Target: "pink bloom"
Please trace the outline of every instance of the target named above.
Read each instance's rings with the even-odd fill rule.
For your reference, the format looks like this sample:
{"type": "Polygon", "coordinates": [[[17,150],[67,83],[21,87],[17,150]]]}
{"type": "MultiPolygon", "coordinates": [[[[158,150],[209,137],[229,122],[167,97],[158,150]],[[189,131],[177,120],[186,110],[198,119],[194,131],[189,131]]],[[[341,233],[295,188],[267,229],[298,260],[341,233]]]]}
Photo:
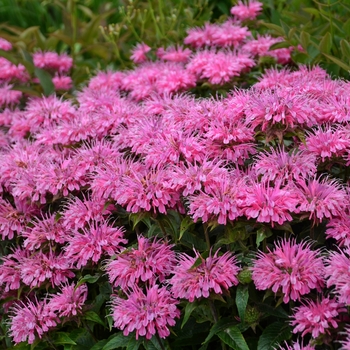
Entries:
{"type": "Polygon", "coordinates": [[[208,46],[211,44],[211,40],[212,34],[215,29],[215,25],[209,24],[211,23],[206,23],[204,27],[205,28],[192,28],[187,31],[188,35],[187,36],[184,40],[185,45],[190,45],[196,48],[200,48],[204,46],[208,46]]]}
{"type": "Polygon", "coordinates": [[[262,181],[280,181],[285,184],[292,180],[297,180],[300,178],[306,178],[315,175],[317,170],[316,163],[316,157],[309,154],[305,154],[305,152],[299,152],[295,150],[288,152],[283,148],[279,148],[275,149],[271,148],[269,152],[261,152],[256,156],[256,160],[253,167],[257,175],[262,175],[262,181]]]}
{"type": "Polygon", "coordinates": [[[261,2],[253,0],[249,0],[246,5],[243,1],[238,1],[238,4],[232,7],[230,12],[233,15],[238,19],[242,21],[249,19],[250,20],[254,20],[259,15],[262,10],[263,5],[261,2]]]}
{"type": "Polygon", "coordinates": [[[12,81],[17,81],[24,82],[28,81],[29,77],[25,67],[21,64],[16,65],[12,63],[8,60],[2,57],[0,57],[0,68],[1,66],[0,75],[0,81],[2,81],[6,83],[10,83],[12,81]]]}
{"type": "Polygon", "coordinates": [[[105,72],[99,72],[96,76],[91,78],[89,82],[88,88],[94,90],[107,89],[118,90],[121,86],[122,81],[124,77],[124,72],[120,72],[118,71],[116,72],[109,71],[105,72]]]}
{"type": "Polygon", "coordinates": [[[297,342],[293,342],[290,347],[286,341],[285,344],[283,346],[279,346],[279,350],[315,350],[315,347],[309,344],[307,345],[303,345],[297,342]]]}
{"type": "Polygon", "coordinates": [[[57,314],[60,317],[71,317],[81,313],[82,312],[82,308],[87,298],[88,293],[88,289],[86,284],[82,284],[76,288],[75,284],[73,282],[71,285],[67,284],[62,286],[60,292],[51,296],[47,305],[48,309],[52,312],[57,314]]]}
{"type": "Polygon", "coordinates": [[[283,302],[288,303],[291,299],[294,301],[299,300],[302,295],[308,294],[315,287],[319,292],[324,285],[323,279],[324,273],[324,267],[322,259],[319,255],[319,250],[314,251],[310,249],[311,243],[304,242],[297,244],[294,239],[290,240],[284,239],[277,243],[273,252],[268,247],[268,253],[258,252],[257,257],[252,268],[252,278],[258,290],[266,290],[271,288],[274,293],[282,292],[283,296],[283,302]]]}
{"type": "Polygon", "coordinates": [[[251,34],[247,27],[242,27],[230,21],[227,21],[220,25],[216,25],[213,29],[214,29],[211,35],[211,44],[215,46],[222,47],[235,47],[242,43],[247,37],[251,36],[251,34]]]}
{"type": "Polygon", "coordinates": [[[0,49],[5,50],[3,51],[8,51],[12,49],[12,44],[10,42],[3,38],[0,38],[0,49]]]}
{"type": "Polygon", "coordinates": [[[136,45],[136,46],[132,51],[131,60],[135,63],[137,64],[145,62],[147,59],[146,53],[148,53],[151,49],[149,46],[144,43],[140,43],[136,45]]]}
{"type": "Polygon", "coordinates": [[[77,197],[71,197],[67,202],[64,209],[63,214],[63,221],[62,223],[65,228],[71,230],[77,230],[85,227],[89,223],[94,222],[96,223],[105,221],[105,218],[110,215],[115,208],[113,205],[106,205],[106,200],[99,198],[89,198],[82,200],[77,197]]]}
{"type": "Polygon", "coordinates": [[[329,288],[334,285],[334,291],[337,296],[338,301],[347,305],[350,305],[350,268],[349,249],[344,252],[340,250],[339,252],[331,252],[326,262],[326,266],[325,271],[327,282],[327,287],[329,288]]]}
{"type": "Polygon", "coordinates": [[[320,223],[324,218],[331,219],[335,217],[340,217],[349,203],[349,199],[345,190],[339,183],[334,180],[330,180],[326,178],[322,180],[314,178],[307,179],[309,180],[301,179],[297,181],[297,185],[300,191],[301,198],[300,199],[300,205],[298,208],[299,212],[311,213],[307,216],[315,223],[320,223]]]}
{"type": "Polygon", "coordinates": [[[0,286],[5,285],[4,291],[7,292],[11,290],[18,290],[21,285],[21,267],[24,259],[28,257],[30,253],[27,251],[17,247],[13,253],[2,257],[2,263],[0,271],[0,286]]]}
{"type": "Polygon", "coordinates": [[[44,301],[40,302],[36,301],[36,303],[28,300],[27,304],[19,303],[12,308],[12,315],[10,315],[10,335],[16,344],[22,342],[26,341],[30,344],[34,343],[36,337],[42,338],[43,334],[51,328],[56,326],[58,321],[56,315],[49,309],[44,301]]]}
{"type": "Polygon", "coordinates": [[[339,246],[340,247],[347,246],[345,247],[350,247],[350,215],[345,212],[338,218],[334,218],[330,220],[327,224],[326,234],[327,238],[332,238],[336,240],[339,246]]]}
{"type": "Polygon", "coordinates": [[[157,51],[157,57],[165,61],[178,62],[186,63],[188,60],[192,52],[190,49],[184,49],[180,46],[174,47],[175,46],[171,46],[164,50],[164,48],[159,48],[157,51]]]}
{"type": "Polygon", "coordinates": [[[344,350],[350,350],[350,330],[348,326],[345,330],[346,331],[345,336],[346,334],[346,339],[342,341],[340,341],[340,344],[343,346],[339,349],[344,350]]]}
{"type": "Polygon", "coordinates": [[[246,187],[244,181],[240,179],[238,173],[231,174],[225,175],[219,178],[210,186],[188,197],[189,203],[189,213],[195,222],[200,219],[204,222],[215,220],[220,224],[225,225],[228,220],[234,220],[243,214],[241,207],[245,193],[246,187]]]}
{"type": "Polygon", "coordinates": [[[345,153],[350,147],[350,134],[348,130],[341,126],[331,125],[333,126],[327,126],[323,128],[320,127],[308,133],[305,139],[305,144],[301,147],[308,153],[313,154],[320,158],[324,161],[333,157],[342,157],[345,153]]]}
{"type": "Polygon", "coordinates": [[[25,238],[23,245],[26,249],[31,250],[40,249],[45,243],[54,242],[64,244],[67,240],[67,233],[63,226],[62,219],[57,220],[55,215],[42,214],[42,219],[36,218],[30,221],[30,225],[26,229],[21,232],[21,236],[25,238]]]}
{"type": "Polygon", "coordinates": [[[0,86],[0,107],[2,108],[6,106],[13,106],[18,104],[22,96],[22,92],[20,91],[12,90],[13,85],[10,85],[5,83],[0,86]]]}
{"type": "Polygon", "coordinates": [[[114,320],[114,326],[123,330],[123,334],[126,336],[131,332],[136,331],[136,340],[141,336],[145,336],[148,340],[157,333],[161,338],[165,338],[171,334],[168,326],[174,326],[176,322],[175,319],[180,317],[180,312],[176,307],[177,301],[173,299],[169,291],[164,287],[159,288],[157,284],[152,287],[147,289],[145,294],[138,286],[134,286],[131,290],[126,293],[128,298],[126,300],[116,296],[112,300],[112,316],[114,320]]]}
{"type": "Polygon", "coordinates": [[[172,246],[165,243],[150,240],[141,236],[138,236],[138,247],[126,249],[117,255],[116,259],[108,261],[106,268],[109,278],[110,283],[116,286],[120,286],[125,292],[129,286],[131,288],[140,282],[147,282],[152,285],[158,278],[161,282],[172,272],[175,264],[175,253],[171,250],[172,246]]]}
{"type": "Polygon", "coordinates": [[[343,306],[332,299],[324,298],[321,301],[317,300],[316,302],[309,300],[304,305],[294,309],[293,321],[291,323],[292,326],[297,326],[293,329],[293,333],[302,332],[302,338],[308,333],[311,333],[313,338],[317,338],[319,335],[326,334],[330,334],[329,329],[338,327],[339,318],[339,314],[348,311],[343,306]]]}
{"type": "Polygon", "coordinates": [[[98,262],[103,254],[113,255],[121,249],[120,244],[124,244],[128,241],[122,237],[124,237],[124,229],[122,228],[111,226],[106,220],[101,222],[95,222],[86,228],[84,228],[79,231],[72,231],[71,236],[67,239],[68,243],[65,249],[67,259],[74,264],[76,263],[77,267],[80,268],[87,265],[88,261],[91,259],[94,263],[98,262]]]}
{"type": "Polygon", "coordinates": [[[191,302],[201,297],[208,298],[211,293],[222,294],[224,290],[227,290],[234,285],[239,284],[237,276],[240,269],[237,265],[237,259],[228,252],[224,253],[222,256],[218,256],[218,251],[212,256],[211,251],[208,258],[205,259],[195,250],[195,257],[191,257],[184,253],[179,255],[178,260],[178,264],[174,270],[174,276],[169,280],[169,284],[172,285],[172,292],[174,297],[187,299],[191,302]]]}
{"type": "Polygon", "coordinates": [[[23,283],[31,287],[39,287],[44,281],[49,280],[51,283],[52,287],[68,281],[68,278],[75,277],[74,273],[70,270],[71,266],[71,262],[62,254],[57,255],[51,251],[46,254],[40,251],[30,256],[21,259],[21,279],[23,283]]]}
{"type": "Polygon", "coordinates": [[[291,213],[296,212],[300,199],[299,193],[292,188],[294,187],[281,187],[281,183],[277,181],[274,187],[269,186],[268,182],[264,183],[253,183],[253,185],[246,188],[246,196],[241,205],[243,213],[248,219],[253,218],[258,222],[263,222],[270,223],[272,228],[276,222],[280,225],[287,221],[292,221],[291,213]]]}
{"type": "Polygon", "coordinates": [[[255,65],[255,61],[248,56],[243,54],[238,54],[232,51],[220,51],[218,52],[205,50],[207,51],[199,51],[194,54],[187,65],[187,70],[192,73],[196,74],[200,79],[208,79],[211,84],[222,84],[230,82],[235,76],[239,76],[242,72],[248,70],[255,65]]]}
{"type": "Polygon", "coordinates": [[[59,54],[55,52],[49,52],[38,52],[33,54],[33,61],[35,66],[39,68],[50,70],[61,73],[67,73],[72,67],[73,63],[73,59],[66,54],[59,54]]]}
{"type": "Polygon", "coordinates": [[[73,82],[71,77],[70,76],[60,75],[55,75],[52,79],[52,81],[56,90],[69,90],[72,88],[73,82]]]}

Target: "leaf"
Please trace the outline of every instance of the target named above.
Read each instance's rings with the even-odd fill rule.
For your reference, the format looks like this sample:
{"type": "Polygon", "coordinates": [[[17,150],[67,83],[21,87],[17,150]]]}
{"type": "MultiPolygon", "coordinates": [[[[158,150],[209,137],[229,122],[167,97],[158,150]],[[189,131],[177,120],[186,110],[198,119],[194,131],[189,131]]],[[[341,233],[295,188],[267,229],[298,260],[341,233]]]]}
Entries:
{"type": "Polygon", "coordinates": [[[102,349],[103,350],[113,350],[121,347],[125,348],[128,344],[131,335],[127,336],[124,336],[123,333],[118,333],[109,338],[108,342],[106,344],[102,349]]]}
{"type": "Polygon", "coordinates": [[[350,72],[350,66],[333,56],[325,54],[324,52],[323,55],[338,65],[345,70],[349,72],[350,72]]]}
{"type": "Polygon", "coordinates": [[[327,32],[323,37],[320,42],[319,47],[320,52],[329,54],[328,53],[330,52],[332,45],[332,37],[330,33],[331,32],[327,32]]]}
{"type": "Polygon", "coordinates": [[[55,92],[54,84],[53,84],[51,75],[46,71],[40,68],[35,67],[37,68],[34,69],[34,73],[37,78],[38,78],[43,89],[45,95],[48,96],[53,93],[55,92]]]}
{"type": "Polygon", "coordinates": [[[13,53],[8,52],[4,50],[1,50],[0,48],[0,56],[5,58],[14,64],[18,64],[18,60],[14,57],[13,53]]]}
{"type": "Polygon", "coordinates": [[[141,345],[142,345],[143,340],[141,339],[136,340],[135,335],[134,336],[130,338],[128,343],[127,346],[126,350],[138,350],[140,346],[141,345]]]}
{"type": "Polygon", "coordinates": [[[106,339],[99,341],[89,350],[102,350],[104,346],[105,346],[108,341],[109,340],[106,339]]]}
{"type": "Polygon", "coordinates": [[[249,294],[248,287],[241,284],[237,287],[236,294],[236,298],[235,300],[238,312],[240,318],[242,323],[244,322],[245,317],[245,313],[249,297],[249,294]]]}
{"type": "Polygon", "coordinates": [[[306,12],[312,15],[313,15],[318,18],[320,14],[319,15],[319,11],[315,8],[303,8],[302,11],[306,12]]]}
{"type": "Polygon", "coordinates": [[[257,248],[258,248],[260,244],[264,239],[269,237],[273,234],[271,230],[265,227],[263,227],[257,230],[256,242],[257,248]]]}
{"type": "Polygon", "coordinates": [[[61,332],[55,332],[54,336],[56,337],[53,340],[54,344],[64,344],[77,345],[70,337],[69,333],[61,332]]]}
{"type": "Polygon", "coordinates": [[[183,235],[190,227],[194,225],[194,223],[191,217],[187,216],[181,221],[180,229],[179,238],[180,241],[183,235]]]}
{"type": "Polygon", "coordinates": [[[270,23],[262,22],[262,26],[263,25],[268,28],[275,31],[278,35],[283,36],[287,34],[288,33],[285,33],[282,27],[275,24],[270,23]]]}
{"type": "Polygon", "coordinates": [[[103,327],[107,327],[106,326],[105,324],[97,313],[93,311],[87,311],[84,315],[84,319],[97,323],[103,326],[103,327]]]}
{"type": "Polygon", "coordinates": [[[196,309],[198,305],[198,303],[196,302],[188,302],[185,308],[185,312],[183,320],[181,326],[182,329],[184,325],[185,325],[194,309],[196,309]]]}
{"type": "Polygon", "coordinates": [[[283,41],[285,42],[279,42],[272,45],[269,49],[269,51],[281,48],[289,48],[291,46],[289,42],[283,41]]]}
{"type": "Polygon", "coordinates": [[[282,322],[274,322],[265,328],[262,334],[259,339],[258,344],[258,350],[270,350],[272,349],[281,342],[285,340],[287,340],[291,338],[291,332],[290,327],[286,325],[282,322]]]}
{"type": "Polygon", "coordinates": [[[97,282],[97,281],[100,277],[100,275],[98,274],[96,274],[93,276],[89,274],[87,274],[79,280],[75,288],[77,288],[84,283],[93,283],[97,282]]]}
{"type": "Polygon", "coordinates": [[[208,343],[211,338],[215,335],[224,330],[237,325],[237,322],[233,322],[232,319],[233,318],[223,318],[213,325],[213,326],[210,330],[209,334],[208,335],[202,344],[202,345],[208,343]]]}
{"type": "Polygon", "coordinates": [[[300,41],[302,46],[306,51],[308,46],[309,45],[310,39],[310,34],[304,31],[302,31],[300,35],[300,41]]]}
{"type": "Polygon", "coordinates": [[[343,58],[345,58],[350,59],[350,45],[348,41],[344,39],[343,38],[340,42],[341,49],[343,58]]]}
{"type": "Polygon", "coordinates": [[[235,326],[232,326],[217,334],[219,338],[233,349],[238,350],[249,350],[249,348],[242,334],[239,329],[235,326]]]}

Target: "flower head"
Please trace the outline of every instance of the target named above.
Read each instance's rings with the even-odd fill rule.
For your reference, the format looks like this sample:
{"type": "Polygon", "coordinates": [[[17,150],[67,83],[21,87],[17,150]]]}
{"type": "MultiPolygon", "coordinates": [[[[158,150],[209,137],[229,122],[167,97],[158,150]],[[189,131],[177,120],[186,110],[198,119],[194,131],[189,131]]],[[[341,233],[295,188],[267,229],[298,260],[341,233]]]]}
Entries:
{"type": "Polygon", "coordinates": [[[338,317],[341,312],[346,312],[345,308],[334,300],[329,298],[323,298],[321,301],[317,300],[316,302],[309,300],[303,305],[294,309],[293,321],[291,321],[291,325],[294,326],[293,333],[302,332],[302,336],[308,333],[311,333],[313,338],[316,338],[320,335],[325,334],[329,334],[331,328],[338,328],[339,317],[338,317]]]}
{"type": "Polygon", "coordinates": [[[246,5],[243,1],[238,1],[238,4],[232,7],[230,12],[233,15],[238,19],[242,21],[245,20],[250,19],[248,20],[253,20],[259,15],[262,10],[263,5],[261,2],[254,0],[249,0],[246,5]]]}
{"type": "Polygon", "coordinates": [[[283,302],[288,303],[290,299],[294,300],[299,300],[302,295],[308,294],[315,287],[319,292],[324,285],[323,279],[324,273],[324,266],[318,250],[314,251],[310,249],[311,244],[306,242],[296,243],[294,239],[290,240],[284,239],[275,245],[275,249],[271,252],[270,248],[268,253],[259,252],[252,268],[252,278],[258,290],[264,290],[272,288],[273,293],[282,292],[283,296],[283,302]]]}
{"type": "Polygon", "coordinates": [[[120,286],[123,290],[127,290],[128,287],[132,287],[138,283],[147,281],[151,284],[157,280],[163,281],[167,275],[169,275],[174,267],[175,263],[175,253],[171,250],[172,246],[155,240],[152,241],[144,237],[140,236],[138,238],[138,248],[129,248],[117,255],[116,259],[108,262],[106,269],[109,277],[110,283],[116,286],[120,286]]]}
{"type": "Polygon", "coordinates": [[[191,257],[184,253],[178,256],[178,265],[174,271],[174,276],[169,280],[169,284],[172,285],[172,293],[177,298],[184,298],[192,302],[196,299],[201,297],[208,298],[211,292],[218,294],[222,294],[223,290],[228,290],[230,287],[239,283],[237,276],[240,269],[237,264],[237,259],[228,252],[224,253],[222,256],[218,256],[218,251],[213,255],[211,254],[205,259],[195,250],[195,257],[191,257]],[[196,264],[199,259],[200,264],[196,264]]]}
{"type": "Polygon", "coordinates": [[[132,51],[131,60],[135,63],[141,63],[146,61],[147,59],[146,53],[150,51],[151,49],[147,44],[143,43],[140,43],[136,45],[136,46],[132,51]]]}
{"type": "Polygon", "coordinates": [[[112,316],[114,320],[114,326],[123,330],[123,334],[126,336],[131,332],[136,331],[136,340],[140,336],[145,336],[147,340],[157,333],[161,338],[165,338],[171,334],[168,326],[174,326],[176,322],[175,319],[180,317],[180,311],[176,308],[177,300],[173,298],[168,290],[164,287],[159,288],[157,284],[148,289],[147,287],[145,294],[136,284],[132,289],[126,292],[127,298],[126,300],[119,297],[112,298],[112,316]]]}

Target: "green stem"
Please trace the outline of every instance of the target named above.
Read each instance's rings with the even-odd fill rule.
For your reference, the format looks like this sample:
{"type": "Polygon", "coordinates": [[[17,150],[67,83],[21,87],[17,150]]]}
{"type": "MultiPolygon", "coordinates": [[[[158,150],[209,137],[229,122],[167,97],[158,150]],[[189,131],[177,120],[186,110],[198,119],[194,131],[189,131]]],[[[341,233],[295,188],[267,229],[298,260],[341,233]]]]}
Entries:
{"type": "Polygon", "coordinates": [[[208,251],[210,251],[211,247],[209,236],[208,231],[208,227],[205,223],[203,226],[204,226],[204,233],[207,246],[208,251]]]}

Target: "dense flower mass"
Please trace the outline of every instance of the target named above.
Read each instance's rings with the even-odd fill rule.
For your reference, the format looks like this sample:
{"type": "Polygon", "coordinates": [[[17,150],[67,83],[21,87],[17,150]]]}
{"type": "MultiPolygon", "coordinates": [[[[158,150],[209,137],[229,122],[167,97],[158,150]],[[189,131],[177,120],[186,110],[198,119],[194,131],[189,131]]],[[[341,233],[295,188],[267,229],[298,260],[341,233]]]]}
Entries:
{"type": "Polygon", "coordinates": [[[274,293],[282,292],[283,302],[287,303],[291,300],[300,300],[301,296],[307,294],[313,289],[320,291],[324,284],[324,266],[318,250],[311,250],[311,244],[306,242],[298,243],[293,239],[291,240],[284,239],[275,245],[275,248],[272,252],[269,248],[267,253],[259,252],[252,268],[252,278],[258,290],[265,290],[271,288],[274,293]]]}
{"type": "MultiPolygon", "coordinates": [[[[81,45],[96,28],[102,17],[107,24],[109,11],[99,15],[79,4],[70,12],[74,40],[57,30],[45,41],[38,27],[30,29],[14,40],[17,28],[0,41],[0,232],[0,321],[3,335],[6,331],[18,347],[53,348],[105,348],[120,347],[217,349],[226,347],[300,350],[349,348],[350,264],[350,191],[349,187],[350,143],[350,81],[332,78],[322,67],[297,65],[298,57],[311,58],[318,47],[297,46],[298,39],[308,37],[294,28],[288,30],[288,42],[259,29],[263,3],[255,0],[238,0],[229,12],[222,4],[215,4],[214,12],[225,12],[218,21],[201,17],[185,6],[184,13],[199,27],[188,27],[184,42],[170,42],[173,36],[182,32],[175,24],[176,10],[168,19],[173,29],[163,37],[162,20],[167,19],[150,6],[134,10],[131,0],[122,24],[101,26],[105,43],[91,40],[88,48],[81,45]],[[119,56],[106,71],[95,71],[93,52],[106,57],[119,56]],[[150,20],[157,30],[156,40],[143,42],[150,20]],[[71,55],[46,50],[57,44],[61,50],[69,47],[71,55]],[[129,45],[133,45],[128,62],[122,62],[129,45]],[[125,31],[134,28],[138,43],[125,31]],[[88,17],[93,25],[81,26],[88,17]],[[142,30],[132,26],[142,21],[142,30]],[[113,67],[128,67],[116,72],[113,67]],[[83,16],[75,21],[77,12],[83,16]]],[[[13,347],[8,337],[0,335],[0,347],[13,347]]],[[[337,38],[334,43],[340,43],[342,53],[347,50],[347,42],[337,38]]],[[[309,8],[306,12],[321,21],[326,18],[317,15],[309,8]]],[[[271,4],[262,15],[274,16],[271,4]]],[[[319,50],[329,35],[324,34],[319,50]]],[[[331,27],[337,32],[339,20],[331,27]]],[[[281,21],[284,32],[288,26],[281,21]]]]}

